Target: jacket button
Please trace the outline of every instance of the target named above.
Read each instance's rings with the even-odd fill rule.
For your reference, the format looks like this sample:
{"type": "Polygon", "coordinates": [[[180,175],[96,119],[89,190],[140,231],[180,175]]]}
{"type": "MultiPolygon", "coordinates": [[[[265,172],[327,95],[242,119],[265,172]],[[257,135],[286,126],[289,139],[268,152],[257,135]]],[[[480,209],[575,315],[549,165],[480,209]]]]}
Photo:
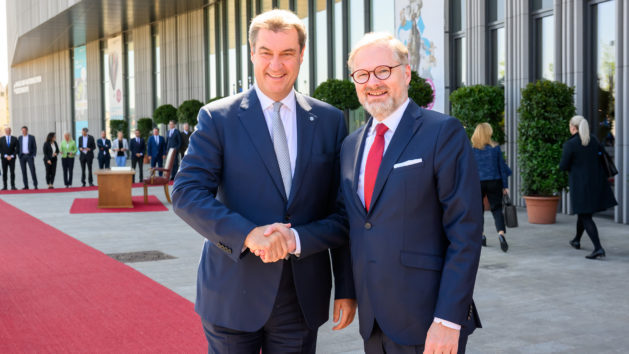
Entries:
{"type": "Polygon", "coordinates": [[[366,230],[370,230],[372,228],[372,224],[370,222],[366,222],[364,225],[364,226],[366,230]]]}

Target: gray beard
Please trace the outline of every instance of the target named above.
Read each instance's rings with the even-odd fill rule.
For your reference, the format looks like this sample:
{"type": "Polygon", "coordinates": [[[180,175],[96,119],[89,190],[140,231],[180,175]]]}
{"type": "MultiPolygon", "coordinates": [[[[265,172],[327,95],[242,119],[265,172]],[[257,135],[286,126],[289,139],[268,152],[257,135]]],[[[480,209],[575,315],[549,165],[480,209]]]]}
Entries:
{"type": "Polygon", "coordinates": [[[386,117],[395,111],[397,105],[396,105],[393,97],[389,97],[385,102],[379,103],[369,103],[365,100],[359,99],[360,102],[368,113],[374,117],[381,118],[386,117]]]}

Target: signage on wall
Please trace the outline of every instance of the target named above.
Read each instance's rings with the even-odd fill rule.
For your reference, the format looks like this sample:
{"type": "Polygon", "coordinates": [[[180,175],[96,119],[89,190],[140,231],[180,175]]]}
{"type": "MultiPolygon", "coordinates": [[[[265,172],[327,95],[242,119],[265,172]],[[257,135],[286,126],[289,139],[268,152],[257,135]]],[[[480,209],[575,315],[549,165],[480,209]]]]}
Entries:
{"type": "Polygon", "coordinates": [[[43,82],[41,76],[36,76],[34,77],[33,77],[22,80],[15,82],[13,86],[14,94],[18,95],[21,94],[27,93],[30,91],[29,86],[35,84],[43,82]]]}
{"type": "Polygon", "coordinates": [[[122,35],[108,40],[108,59],[106,64],[108,68],[109,80],[108,90],[109,100],[109,111],[111,120],[121,120],[124,118],[123,113],[124,102],[123,101],[123,88],[122,65],[122,48],[123,50],[122,35]]]}
{"type": "Polygon", "coordinates": [[[445,70],[444,47],[445,9],[442,1],[413,0],[395,0],[396,23],[395,21],[396,36],[407,46],[409,53],[409,63],[412,70],[416,72],[432,86],[434,94],[434,102],[427,108],[444,113],[445,79],[445,70]]]}
{"type": "Polygon", "coordinates": [[[76,129],[75,133],[75,137],[80,136],[82,128],[87,127],[87,113],[88,109],[87,90],[87,69],[86,50],[86,46],[82,46],[74,49],[74,93],[75,125],[76,129]]]}

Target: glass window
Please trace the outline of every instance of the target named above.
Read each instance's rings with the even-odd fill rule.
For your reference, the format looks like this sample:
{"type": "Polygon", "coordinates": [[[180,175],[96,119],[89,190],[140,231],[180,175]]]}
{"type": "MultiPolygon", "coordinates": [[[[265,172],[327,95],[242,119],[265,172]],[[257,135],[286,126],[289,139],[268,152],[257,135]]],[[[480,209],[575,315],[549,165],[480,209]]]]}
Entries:
{"type": "Polygon", "coordinates": [[[455,67],[454,80],[454,85],[453,90],[466,85],[466,38],[464,37],[455,39],[454,45],[454,63],[455,67]]]}
{"type": "MultiPolygon", "coordinates": [[[[296,85],[299,92],[309,95],[310,93],[310,65],[308,40],[307,40],[302,62],[296,85]]],[[[307,30],[309,25],[308,2],[306,1],[299,1],[297,4],[297,9],[296,13],[301,20],[307,30]]]]}
{"type": "Polygon", "coordinates": [[[334,32],[335,70],[334,77],[337,79],[349,79],[346,76],[346,59],[343,53],[343,38],[344,34],[343,27],[343,21],[342,0],[335,0],[334,7],[334,32]]]}
{"type": "Polygon", "coordinates": [[[280,0],[278,3],[280,9],[283,9],[290,10],[290,1],[288,0],[280,0]]]}
{"type": "Polygon", "coordinates": [[[272,0],[262,0],[262,12],[264,12],[272,9],[272,0]]]}
{"type": "MultiPolygon", "coordinates": [[[[87,69],[86,46],[73,48],[72,59],[73,57],[73,73],[74,111],[75,129],[76,127],[75,137],[79,137],[81,129],[88,126],[87,107],[88,109],[87,90],[87,69]]],[[[0,94],[0,95],[4,97],[4,90],[0,94]]]]}
{"type": "Polygon", "coordinates": [[[553,0],[533,0],[533,10],[541,10],[552,9],[553,7],[553,0]]]}
{"type": "Polygon", "coordinates": [[[500,21],[504,21],[505,15],[505,0],[488,0],[487,7],[488,5],[488,23],[496,22],[500,21]]]}
{"type": "Polygon", "coordinates": [[[218,93],[218,84],[217,80],[218,76],[217,67],[217,61],[218,57],[216,53],[216,33],[217,29],[215,17],[216,15],[216,8],[214,4],[208,7],[208,14],[207,19],[208,23],[207,27],[208,33],[207,32],[208,48],[208,69],[209,99],[217,97],[218,93]]]}
{"type": "Polygon", "coordinates": [[[371,15],[373,30],[375,32],[380,32],[395,33],[395,20],[396,16],[395,11],[395,7],[390,3],[386,1],[376,0],[371,0],[371,15]]]}
{"type": "Polygon", "coordinates": [[[364,15],[365,11],[364,4],[364,0],[349,0],[349,14],[348,14],[350,25],[350,51],[354,46],[363,36],[365,32],[365,21],[364,15]]]}
{"type": "Polygon", "coordinates": [[[137,123],[135,93],[134,47],[133,39],[131,33],[126,33],[126,64],[127,76],[126,80],[127,88],[127,97],[126,101],[127,107],[127,120],[130,134],[135,130],[137,123]]]}
{"type": "Polygon", "coordinates": [[[505,31],[504,26],[491,31],[491,42],[490,73],[491,77],[490,80],[490,84],[504,86],[504,82],[506,69],[506,54],[505,31]]]}
{"type": "Polygon", "coordinates": [[[238,84],[238,93],[248,89],[248,82],[250,74],[249,75],[248,66],[250,56],[248,52],[247,40],[248,38],[248,25],[246,8],[248,0],[240,0],[241,7],[240,12],[240,31],[241,71],[241,75],[238,84]]]}
{"type": "MultiPolygon", "coordinates": [[[[101,41],[102,68],[103,76],[102,94],[104,98],[103,111],[103,130],[109,133],[109,124],[111,115],[110,110],[111,102],[109,92],[110,79],[109,66],[107,63],[109,63],[109,59],[107,41],[106,39],[101,41]]],[[[100,132],[94,132],[93,131],[94,135],[98,134],[100,136],[100,132]]]]}
{"type": "Polygon", "coordinates": [[[541,79],[554,80],[554,17],[553,15],[535,19],[536,43],[536,78],[541,79]]]}
{"type": "Polygon", "coordinates": [[[593,56],[592,77],[594,81],[592,85],[591,101],[594,102],[592,116],[592,131],[606,148],[609,154],[614,156],[615,135],[615,89],[616,59],[615,30],[616,26],[615,15],[615,1],[608,1],[593,5],[591,14],[592,18],[593,32],[592,38],[593,56]]]}
{"type": "Polygon", "coordinates": [[[326,4],[327,0],[316,0],[316,29],[315,33],[316,39],[316,86],[328,79],[328,41],[327,34],[328,30],[327,25],[327,17],[326,4]]]}
{"type": "Polygon", "coordinates": [[[466,10],[466,0],[452,0],[452,31],[454,32],[465,31],[466,27],[466,20],[465,16],[466,10]]]}
{"type": "Polygon", "coordinates": [[[237,78],[236,55],[236,42],[235,33],[236,29],[235,8],[235,0],[227,0],[227,17],[228,43],[228,57],[229,63],[228,68],[229,72],[228,75],[229,95],[237,93],[237,78]]]}

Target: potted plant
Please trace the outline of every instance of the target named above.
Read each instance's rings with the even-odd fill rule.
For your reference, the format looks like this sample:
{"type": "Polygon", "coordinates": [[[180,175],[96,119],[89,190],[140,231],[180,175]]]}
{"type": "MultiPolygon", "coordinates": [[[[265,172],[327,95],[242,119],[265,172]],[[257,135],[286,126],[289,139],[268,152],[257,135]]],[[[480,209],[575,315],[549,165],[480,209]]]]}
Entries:
{"type": "Polygon", "coordinates": [[[192,128],[198,123],[197,118],[199,111],[203,106],[203,103],[195,99],[185,101],[178,107],[177,111],[178,123],[188,123],[192,128]]]}
{"type": "Polygon", "coordinates": [[[428,107],[434,100],[434,92],[431,85],[424,79],[419,76],[415,71],[411,71],[411,80],[409,85],[408,94],[411,99],[417,104],[421,107],[428,107]]]}
{"type": "MultiPolygon", "coordinates": [[[[452,116],[460,120],[466,131],[470,139],[476,127],[479,123],[488,122],[492,127],[494,140],[501,145],[505,143],[504,124],[504,90],[502,87],[483,85],[475,85],[461,87],[450,94],[451,112],[452,116]]],[[[483,201],[486,210],[490,210],[490,205],[486,196],[483,201]]]]}
{"type": "Polygon", "coordinates": [[[171,119],[177,122],[177,109],[173,105],[169,104],[165,104],[160,106],[155,110],[153,115],[153,119],[156,124],[164,124],[164,125],[168,124],[171,119]]]}
{"type": "Polygon", "coordinates": [[[344,113],[346,123],[351,130],[357,124],[350,124],[349,119],[349,111],[357,109],[361,106],[358,100],[354,86],[352,82],[348,80],[329,79],[329,80],[323,82],[314,90],[313,97],[330,104],[335,107],[343,111],[344,113]]]}
{"type": "Polygon", "coordinates": [[[110,134],[112,139],[117,139],[117,133],[120,131],[124,132],[123,133],[123,137],[127,138],[128,136],[128,125],[127,121],[123,120],[110,120],[110,134]]]}
{"type": "Polygon", "coordinates": [[[576,110],[573,101],[574,89],[562,83],[544,80],[529,84],[522,91],[522,100],[519,108],[520,120],[518,126],[518,147],[520,172],[522,180],[522,191],[526,204],[529,222],[539,224],[551,224],[555,222],[560,192],[568,186],[567,174],[559,169],[559,163],[562,153],[562,145],[569,137],[568,123],[571,117],[575,115],[576,110]]]}
{"type": "Polygon", "coordinates": [[[496,86],[477,85],[461,87],[450,94],[451,110],[452,116],[460,120],[470,139],[478,123],[487,122],[492,126],[493,132],[493,139],[501,145],[505,143],[504,122],[504,89],[496,86]]]}
{"type": "MultiPolygon", "coordinates": [[[[137,128],[140,132],[141,137],[146,141],[150,135],[153,128],[153,121],[151,118],[145,117],[144,118],[140,118],[137,123],[137,128]]],[[[149,163],[148,157],[145,153],[144,158],[144,163],[149,163]]]]}
{"type": "Polygon", "coordinates": [[[208,99],[207,105],[208,104],[214,101],[219,100],[225,97],[221,96],[217,96],[213,98],[212,97],[209,101],[208,99]]]}

